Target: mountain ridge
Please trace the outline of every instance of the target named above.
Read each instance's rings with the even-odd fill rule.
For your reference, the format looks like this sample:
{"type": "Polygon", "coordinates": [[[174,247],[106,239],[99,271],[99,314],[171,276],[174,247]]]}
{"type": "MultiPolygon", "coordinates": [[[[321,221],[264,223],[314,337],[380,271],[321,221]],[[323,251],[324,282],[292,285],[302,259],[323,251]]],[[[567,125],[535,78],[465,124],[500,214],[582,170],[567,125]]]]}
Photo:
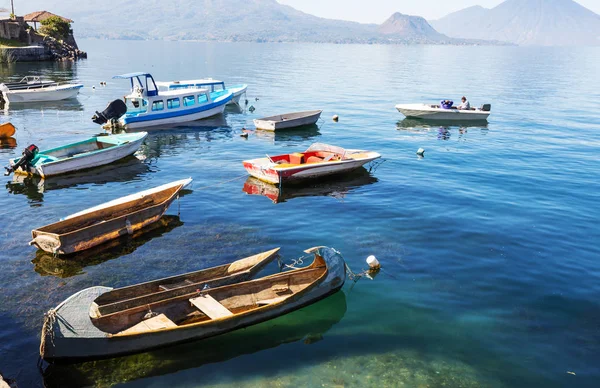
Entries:
{"type": "Polygon", "coordinates": [[[430,21],[433,27],[438,31],[452,37],[504,41],[520,45],[553,46],[592,45],[600,45],[600,16],[572,0],[507,0],[490,10],[482,7],[471,7],[452,13],[441,19],[430,21]]]}
{"type": "Polygon", "coordinates": [[[167,3],[157,0],[130,0],[126,3],[119,0],[104,0],[101,6],[83,4],[78,0],[63,0],[50,5],[47,0],[28,0],[26,12],[46,9],[75,20],[73,27],[77,36],[108,39],[185,40],[220,41],[350,43],[441,44],[496,44],[492,42],[451,38],[437,32],[422,17],[397,14],[406,22],[403,26],[388,24],[363,24],[355,22],[321,18],[279,3],[275,0],[171,0],[167,3]]]}

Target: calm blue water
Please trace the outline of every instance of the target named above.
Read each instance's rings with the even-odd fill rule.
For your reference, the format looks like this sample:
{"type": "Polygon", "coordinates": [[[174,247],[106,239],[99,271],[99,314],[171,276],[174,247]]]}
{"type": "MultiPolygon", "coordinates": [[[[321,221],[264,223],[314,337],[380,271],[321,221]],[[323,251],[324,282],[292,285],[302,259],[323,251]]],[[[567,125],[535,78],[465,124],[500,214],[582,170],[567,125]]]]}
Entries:
{"type": "Polygon", "coordinates": [[[595,386],[600,378],[600,226],[600,92],[600,49],[262,44],[215,44],[188,42],[81,41],[80,46],[89,53],[89,59],[75,64],[2,64],[1,79],[41,73],[56,79],[77,79],[87,85],[77,100],[0,112],[0,121],[10,120],[17,127],[16,148],[0,149],[2,163],[32,142],[45,149],[101,132],[89,117],[129,91],[127,81],[110,80],[112,75],[133,71],[151,71],[159,81],[211,76],[231,83],[250,83],[248,98],[257,111],[228,109],[224,116],[176,129],[152,132],[137,158],[85,175],[46,181],[13,182],[13,177],[2,178],[0,204],[0,373],[24,386],[42,386],[43,378],[36,365],[43,313],[79,289],[94,285],[121,286],[219,264],[278,245],[287,261],[301,255],[302,250],[319,244],[337,247],[355,272],[365,268],[364,259],[374,253],[384,265],[376,279],[348,283],[341,293],[283,318],[221,337],[124,358],[47,369],[46,386],[290,386],[595,386]],[[189,176],[194,178],[193,190],[170,208],[169,217],[143,237],[82,255],[76,263],[54,259],[27,246],[31,229],[103,201],[189,176]],[[246,178],[241,159],[301,150],[316,141],[380,151],[385,161],[376,168],[338,181],[283,191],[278,201],[244,192],[246,178]],[[395,103],[459,99],[464,93],[474,105],[490,102],[494,111],[487,126],[438,126],[405,120],[394,108],[395,103]],[[325,109],[317,131],[239,136],[243,127],[252,128],[252,119],[286,111],[325,109]],[[424,159],[415,154],[420,147],[426,149],[424,159]]]}

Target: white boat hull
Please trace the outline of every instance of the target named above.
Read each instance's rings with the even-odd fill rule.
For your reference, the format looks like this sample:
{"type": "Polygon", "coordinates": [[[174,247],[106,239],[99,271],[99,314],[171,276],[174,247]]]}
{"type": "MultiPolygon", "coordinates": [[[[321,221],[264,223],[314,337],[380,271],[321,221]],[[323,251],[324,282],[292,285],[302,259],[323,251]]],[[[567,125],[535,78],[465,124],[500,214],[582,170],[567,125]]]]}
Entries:
{"type": "Polygon", "coordinates": [[[121,125],[126,129],[136,129],[154,126],[159,126],[177,124],[208,118],[223,113],[226,106],[226,103],[221,105],[204,111],[161,119],[156,119],[138,122],[129,123],[125,124],[121,118],[120,121],[121,125]]]}
{"type": "MultiPolygon", "coordinates": [[[[319,119],[322,111],[314,111],[302,117],[293,117],[287,118],[288,115],[295,115],[296,113],[269,117],[261,119],[255,119],[254,123],[257,129],[272,131],[280,130],[315,124],[319,119]]],[[[298,112],[302,114],[307,112],[298,112]]]]}
{"type": "MultiPolygon", "coordinates": [[[[135,153],[139,148],[146,137],[146,134],[137,140],[124,144],[109,148],[100,152],[90,153],[80,157],[72,157],[41,165],[36,167],[28,172],[42,177],[43,178],[96,167],[112,163],[135,153]]],[[[11,160],[9,165],[14,166],[14,160],[11,160]]]]}
{"type": "Polygon", "coordinates": [[[416,118],[428,120],[455,121],[482,121],[487,120],[491,112],[487,112],[479,110],[465,110],[451,109],[433,108],[429,105],[423,104],[400,104],[395,107],[398,111],[408,118],[416,118]]]}
{"type": "Polygon", "coordinates": [[[232,100],[228,103],[232,105],[235,104],[239,105],[242,96],[246,93],[247,89],[247,86],[245,86],[241,88],[234,88],[228,89],[233,92],[233,96],[232,100]]]}
{"type": "Polygon", "coordinates": [[[65,86],[30,89],[11,91],[4,91],[3,94],[4,99],[9,103],[22,103],[37,102],[58,101],[76,97],[83,85],[65,85],[65,86]]]}

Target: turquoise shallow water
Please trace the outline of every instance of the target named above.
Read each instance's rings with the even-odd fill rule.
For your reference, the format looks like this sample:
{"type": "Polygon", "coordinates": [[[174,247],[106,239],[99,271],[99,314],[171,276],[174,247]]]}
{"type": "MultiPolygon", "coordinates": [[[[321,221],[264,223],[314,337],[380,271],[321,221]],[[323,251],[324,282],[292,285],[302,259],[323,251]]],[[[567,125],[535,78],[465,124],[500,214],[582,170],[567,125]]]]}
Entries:
{"type": "Polygon", "coordinates": [[[135,386],[498,386],[595,386],[600,376],[600,266],[599,262],[600,172],[599,49],[257,44],[214,44],[190,42],[81,41],[90,58],[75,64],[14,64],[1,67],[2,79],[40,73],[56,79],[77,79],[87,85],[77,100],[28,108],[15,107],[0,113],[0,120],[10,119],[18,128],[16,149],[0,149],[2,161],[19,154],[30,142],[46,148],[88,137],[100,131],[89,117],[127,92],[128,83],[109,79],[113,75],[133,71],[151,71],[159,81],[208,76],[250,85],[248,97],[256,112],[228,110],[224,116],[172,130],[152,131],[138,157],[92,174],[43,182],[14,182],[12,177],[2,179],[0,201],[0,372],[24,386],[130,385],[135,386]],[[92,285],[122,286],[217,264],[278,245],[285,259],[299,257],[303,249],[317,245],[336,246],[356,272],[364,268],[365,257],[374,253],[385,267],[373,281],[348,282],[342,293],[280,319],[222,337],[118,359],[48,369],[44,378],[35,365],[43,313],[76,291],[92,285]],[[190,176],[194,178],[193,190],[172,206],[165,221],[141,238],[81,256],[76,263],[52,259],[27,246],[30,230],[111,198],[190,176]],[[274,204],[270,198],[243,192],[248,187],[241,159],[304,149],[316,141],[379,151],[385,161],[370,172],[361,172],[335,182],[285,190],[274,204]],[[404,120],[394,109],[395,103],[457,99],[465,93],[474,105],[491,102],[493,113],[487,126],[442,126],[404,120]],[[253,118],[282,112],[324,108],[318,131],[240,136],[242,127],[251,128],[253,118]],[[420,147],[426,149],[424,159],[415,154],[420,147]]]}

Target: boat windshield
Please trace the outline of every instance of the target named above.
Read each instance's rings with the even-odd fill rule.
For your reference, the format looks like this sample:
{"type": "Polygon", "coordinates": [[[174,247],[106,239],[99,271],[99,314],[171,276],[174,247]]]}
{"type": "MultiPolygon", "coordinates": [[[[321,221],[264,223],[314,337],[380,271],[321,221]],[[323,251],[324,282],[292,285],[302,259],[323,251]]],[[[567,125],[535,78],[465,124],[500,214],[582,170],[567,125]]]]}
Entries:
{"type": "Polygon", "coordinates": [[[330,152],[331,152],[342,155],[344,155],[346,151],[345,149],[337,146],[334,146],[322,143],[313,143],[305,152],[325,151],[330,152]]]}

